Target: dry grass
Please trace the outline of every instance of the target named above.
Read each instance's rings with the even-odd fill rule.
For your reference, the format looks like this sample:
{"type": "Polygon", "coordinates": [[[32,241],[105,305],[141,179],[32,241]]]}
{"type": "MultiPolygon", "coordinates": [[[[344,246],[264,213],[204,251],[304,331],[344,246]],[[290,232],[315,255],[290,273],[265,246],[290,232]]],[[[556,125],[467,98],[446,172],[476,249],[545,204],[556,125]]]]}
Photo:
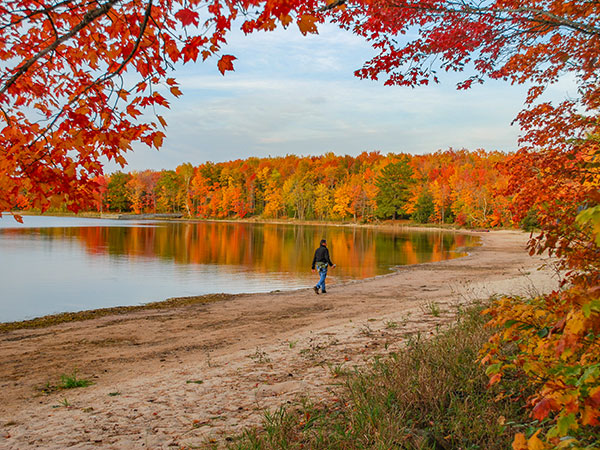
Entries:
{"type": "MultiPolygon", "coordinates": [[[[492,331],[483,327],[485,320],[480,313],[481,307],[464,312],[456,325],[428,340],[413,338],[402,352],[389,354],[386,358],[376,360],[368,370],[358,371],[348,375],[346,385],[335,404],[315,404],[308,400],[301,401],[297,406],[266,413],[263,428],[247,431],[229,446],[236,449],[393,449],[509,449],[514,433],[529,426],[530,419],[517,403],[493,389],[487,389],[488,378],[477,361],[479,350],[492,331]]],[[[523,387],[514,380],[508,389],[520,391],[523,387]]]]}

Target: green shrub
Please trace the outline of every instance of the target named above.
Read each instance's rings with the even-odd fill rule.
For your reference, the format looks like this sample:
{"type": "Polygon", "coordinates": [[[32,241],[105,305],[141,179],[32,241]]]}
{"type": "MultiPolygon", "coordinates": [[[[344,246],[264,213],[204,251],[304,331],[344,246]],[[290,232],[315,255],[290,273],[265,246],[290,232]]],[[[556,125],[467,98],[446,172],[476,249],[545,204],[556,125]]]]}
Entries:
{"type": "Polygon", "coordinates": [[[428,223],[435,210],[434,205],[433,198],[429,191],[425,190],[420,194],[418,198],[415,206],[415,210],[410,218],[417,223],[428,223]]]}

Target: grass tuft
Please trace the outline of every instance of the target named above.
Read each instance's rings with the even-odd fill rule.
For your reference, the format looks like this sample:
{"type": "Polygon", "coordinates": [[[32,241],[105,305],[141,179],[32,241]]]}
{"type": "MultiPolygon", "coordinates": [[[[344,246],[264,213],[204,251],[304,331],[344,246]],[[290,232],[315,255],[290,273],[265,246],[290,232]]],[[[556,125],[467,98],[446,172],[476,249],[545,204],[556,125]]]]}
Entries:
{"type": "Polygon", "coordinates": [[[60,389],[69,389],[89,386],[94,383],[91,380],[83,379],[77,377],[77,368],[70,374],[62,374],[60,378],[61,378],[61,382],[57,387],[60,389]]]}

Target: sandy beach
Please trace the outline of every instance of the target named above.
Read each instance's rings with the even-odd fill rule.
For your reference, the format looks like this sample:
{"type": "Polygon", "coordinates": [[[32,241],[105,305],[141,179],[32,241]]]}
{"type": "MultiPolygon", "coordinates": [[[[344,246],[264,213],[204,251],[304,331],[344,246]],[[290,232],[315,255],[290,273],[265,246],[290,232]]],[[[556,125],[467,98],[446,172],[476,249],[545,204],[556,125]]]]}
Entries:
{"type": "Polygon", "coordinates": [[[0,334],[0,449],[56,449],[201,448],[210,442],[223,446],[246,426],[260,425],[264,410],[291,404],[302,395],[326,401],[335,397],[338,380],[333,369],[340,366],[347,368],[368,364],[375,356],[398,350],[411,333],[432,334],[437,327],[451,322],[459,306],[497,294],[530,295],[558,288],[557,273],[540,257],[530,257],[525,250],[528,234],[515,231],[474,232],[483,244],[464,257],[448,261],[402,267],[395,273],[366,280],[330,286],[326,295],[315,295],[312,289],[232,296],[220,302],[161,310],[147,310],[30,330],[24,329],[0,334]],[[71,374],[76,368],[78,377],[94,381],[90,387],[46,391],[43,387],[59,384],[61,374],[71,374]]]}

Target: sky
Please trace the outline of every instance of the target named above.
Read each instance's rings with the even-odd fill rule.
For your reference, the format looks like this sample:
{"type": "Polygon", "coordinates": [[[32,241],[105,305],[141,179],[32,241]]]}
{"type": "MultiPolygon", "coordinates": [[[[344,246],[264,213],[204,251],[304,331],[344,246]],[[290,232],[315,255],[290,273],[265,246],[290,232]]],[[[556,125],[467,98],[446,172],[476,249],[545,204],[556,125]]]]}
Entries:
{"type": "MultiPolygon", "coordinates": [[[[303,36],[295,26],[246,36],[239,32],[232,32],[222,53],[236,56],[235,71],[222,76],[216,67],[217,58],[178,67],[173,76],[179,81],[183,96],[178,98],[170,97],[172,108],[158,112],[169,122],[163,147],[158,151],[139,144],[126,154],[128,164],[124,171],[173,169],[185,161],[197,165],[210,161],[221,162],[253,156],[320,155],[330,152],[340,155],[357,155],[364,151],[421,154],[452,148],[516,151],[519,128],[511,123],[523,106],[526,88],[499,81],[488,81],[467,91],[456,91],[456,84],[469,75],[448,73],[441,76],[441,83],[413,89],[395,86],[384,86],[382,81],[359,80],[352,73],[375,53],[364,40],[332,25],[320,25],[318,35],[303,36]]],[[[569,88],[559,84],[552,91],[561,98],[569,88]]],[[[105,168],[108,173],[122,169],[117,164],[107,163],[105,168]]]]}

